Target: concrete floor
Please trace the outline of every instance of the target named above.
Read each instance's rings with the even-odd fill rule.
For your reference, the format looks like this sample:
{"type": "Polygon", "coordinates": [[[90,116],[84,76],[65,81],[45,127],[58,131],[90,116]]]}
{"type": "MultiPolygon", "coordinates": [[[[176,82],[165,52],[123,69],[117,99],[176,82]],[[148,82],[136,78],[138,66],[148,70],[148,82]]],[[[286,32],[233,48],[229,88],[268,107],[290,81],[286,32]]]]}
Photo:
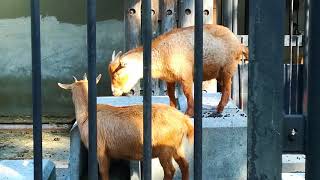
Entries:
{"type": "MultiPolygon", "coordinates": [[[[52,160],[56,166],[57,180],[63,180],[67,179],[68,175],[68,162],[70,141],[69,134],[68,130],[53,130],[43,131],[43,158],[52,160]]],[[[32,131],[28,130],[24,130],[17,128],[19,130],[10,130],[1,126],[0,124],[0,160],[7,159],[32,159],[33,155],[32,152],[33,141],[32,136],[32,131]]],[[[284,167],[286,167],[286,173],[283,173],[282,180],[304,180],[304,156],[298,155],[286,155],[282,157],[285,161],[284,167]],[[298,171],[295,170],[290,172],[298,172],[296,173],[288,173],[288,162],[299,163],[298,171]]]]}
{"type": "MultiPolygon", "coordinates": [[[[70,141],[69,134],[68,130],[54,130],[44,131],[42,136],[43,142],[42,144],[43,148],[43,158],[48,159],[54,162],[56,166],[57,180],[63,180],[67,179],[68,171],[68,162],[70,141]]],[[[33,144],[32,133],[31,129],[25,128],[26,129],[17,128],[14,130],[10,130],[0,125],[0,160],[11,159],[33,159],[33,144]]]]}

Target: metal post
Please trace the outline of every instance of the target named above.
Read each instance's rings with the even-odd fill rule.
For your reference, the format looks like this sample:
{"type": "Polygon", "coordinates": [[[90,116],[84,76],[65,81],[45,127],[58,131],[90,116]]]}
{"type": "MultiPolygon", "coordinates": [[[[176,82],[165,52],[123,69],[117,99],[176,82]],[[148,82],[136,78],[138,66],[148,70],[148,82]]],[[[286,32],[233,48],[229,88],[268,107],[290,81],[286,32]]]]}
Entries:
{"type": "Polygon", "coordinates": [[[202,89],[203,67],[203,0],[196,0],[195,3],[195,21],[194,44],[194,55],[195,59],[194,68],[194,128],[195,126],[194,133],[194,171],[194,180],[202,180],[202,89]]]}
{"type": "Polygon", "coordinates": [[[143,146],[144,144],[143,151],[143,180],[151,180],[151,165],[152,151],[151,147],[152,143],[152,136],[151,138],[152,132],[151,130],[152,126],[152,122],[151,118],[152,110],[151,106],[152,102],[151,97],[152,92],[151,81],[151,55],[152,33],[151,10],[151,0],[142,0],[142,19],[143,53],[143,86],[144,90],[143,97],[143,146]]]}
{"type": "Polygon", "coordinates": [[[238,0],[233,0],[232,5],[232,29],[233,33],[238,34],[238,0]]]}
{"type": "MultiPolygon", "coordinates": [[[[221,22],[223,26],[227,27],[231,30],[233,30],[233,0],[222,0],[221,3],[221,10],[222,22],[221,22]]],[[[231,97],[234,98],[234,84],[235,80],[236,79],[232,78],[232,88],[231,97]]],[[[217,89],[220,93],[221,90],[221,87],[219,83],[217,85],[217,89]]]]}
{"type": "Polygon", "coordinates": [[[34,180],[42,180],[42,131],[41,108],[42,105],[41,100],[41,95],[42,97],[41,90],[41,50],[40,39],[41,41],[40,32],[40,15],[39,0],[31,0],[31,35],[32,43],[31,41],[32,49],[32,85],[33,119],[33,139],[34,161],[34,180]]]}
{"type": "Polygon", "coordinates": [[[233,17],[232,13],[233,5],[233,0],[222,0],[222,25],[226,26],[227,27],[231,30],[232,30],[232,23],[233,17]]]}
{"type": "Polygon", "coordinates": [[[294,6],[294,0],[290,0],[289,15],[289,41],[290,53],[289,57],[290,61],[289,80],[289,115],[292,114],[292,94],[293,86],[292,88],[293,74],[293,46],[292,42],[293,38],[293,28],[294,6]]]}
{"type": "Polygon", "coordinates": [[[90,179],[94,180],[98,180],[98,175],[97,152],[97,135],[96,112],[96,102],[97,104],[96,97],[97,92],[96,85],[96,0],[87,0],[87,38],[88,68],[88,103],[89,133],[89,154],[88,159],[89,157],[88,163],[89,175],[90,179]]]}
{"type": "Polygon", "coordinates": [[[267,1],[261,0],[249,1],[249,48],[250,50],[248,102],[248,166],[248,180],[265,179],[274,179],[281,180],[282,156],[282,136],[283,110],[283,87],[282,83],[283,73],[283,34],[284,12],[285,6],[284,1],[272,0],[267,1]]]}
{"type": "Polygon", "coordinates": [[[320,14],[319,10],[320,6],[319,0],[309,0],[310,4],[305,7],[310,8],[310,17],[309,28],[305,31],[309,31],[309,35],[308,39],[309,47],[308,68],[309,72],[308,79],[308,94],[307,127],[306,159],[306,180],[316,180],[320,179],[320,170],[319,172],[320,164],[320,149],[319,138],[320,120],[319,122],[320,114],[319,108],[320,106],[320,84],[319,80],[320,72],[320,64],[318,52],[320,48],[320,38],[319,34],[320,30],[320,25],[317,20],[320,14]]]}

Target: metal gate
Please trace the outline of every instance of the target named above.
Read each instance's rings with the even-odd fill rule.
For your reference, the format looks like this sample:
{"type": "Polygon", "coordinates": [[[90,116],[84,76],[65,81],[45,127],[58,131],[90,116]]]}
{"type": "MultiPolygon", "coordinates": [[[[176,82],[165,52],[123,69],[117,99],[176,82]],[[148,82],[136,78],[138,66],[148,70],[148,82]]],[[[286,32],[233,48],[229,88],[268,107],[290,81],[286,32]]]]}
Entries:
{"type": "MultiPolygon", "coordinates": [[[[250,53],[248,95],[248,179],[281,179],[281,164],[283,125],[283,85],[281,80],[283,69],[282,60],[283,54],[283,33],[284,1],[272,0],[268,1],[260,0],[249,1],[249,45],[250,53]]],[[[304,64],[304,94],[308,106],[303,109],[303,116],[306,120],[306,136],[302,136],[305,145],[303,149],[306,154],[306,179],[320,179],[320,145],[318,141],[318,131],[320,127],[320,110],[320,83],[317,79],[320,75],[320,62],[316,58],[316,51],[320,49],[320,24],[316,22],[319,15],[320,2],[316,0],[306,0],[306,20],[304,64]]],[[[40,36],[40,21],[39,0],[31,0],[32,46],[32,67],[33,89],[32,93],[33,103],[34,163],[34,179],[42,179],[41,98],[41,67],[40,36]]],[[[143,55],[144,77],[144,102],[144,138],[143,179],[151,179],[151,79],[151,43],[152,35],[151,0],[142,0],[142,37],[144,49],[143,55]]],[[[94,180],[98,178],[96,147],[96,87],[95,83],[96,71],[96,19],[95,15],[96,7],[96,0],[87,0],[87,14],[88,26],[87,30],[88,46],[88,60],[89,102],[88,106],[89,114],[89,177],[94,180]]],[[[194,88],[195,96],[195,130],[194,175],[195,179],[202,179],[202,85],[202,51],[203,39],[202,35],[203,29],[203,0],[195,1],[195,50],[195,84],[194,88]]]]}

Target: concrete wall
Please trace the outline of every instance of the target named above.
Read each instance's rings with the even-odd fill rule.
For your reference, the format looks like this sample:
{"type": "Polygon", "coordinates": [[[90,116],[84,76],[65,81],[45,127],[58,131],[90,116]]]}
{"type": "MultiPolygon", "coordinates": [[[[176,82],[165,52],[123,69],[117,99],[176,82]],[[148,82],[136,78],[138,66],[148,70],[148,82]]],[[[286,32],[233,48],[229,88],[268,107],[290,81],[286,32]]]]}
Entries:
{"type": "MultiPolygon", "coordinates": [[[[41,11],[42,17],[41,26],[41,30],[43,81],[43,114],[53,116],[72,116],[73,112],[73,107],[71,101],[70,96],[58,88],[56,82],[70,82],[73,74],[80,78],[86,70],[87,65],[86,42],[86,8],[86,0],[41,0],[41,11]]],[[[1,69],[0,74],[0,116],[12,116],[31,115],[31,64],[30,15],[30,0],[4,0],[0,2],[0,65],[1,69]]],[[[123,0],[97,0],[97,56],[98,72],[103,74],[102,82],[98,86],[98,95],[110,95],[109,79],[106,73],[106,67],[111,54],[114,49],[119,50],[124,48],[123,0]]],[[[244,34],[244,18],[245,0],[239,0],[239,34],[244,34]]],[[[303,31],[303,1],[299,0],[300,4],[299,19],[299,30],[303,31]]],[[[289,29],[286,21],[286,31],[289,29]]]]}
{"type": "MultiPolygon", "coordinates": [[[[43,115],[58,116],[73,116],[73,106],[71,100],[70,95],[58,88],[57,82],[67,83],[72,82],[72,74],[81,79],[87,69],[85,0],[41,0],[41,23],[42,67],[43,110],[43,115]]],[[[29,6],[30,1],[22,0],[6,0],[0,2],[0,65],[1,69],[0,74],[0,116],[30,115],[32,110],[31,91],[31,50],[29,6]]],[[[97,66],[98,72],[103,74],[102,81],[98,86],[98,95],[110,95],[110,81],[107,76],[107,65],[113,50],[118,50],[123,49],[124,44],[123,5],[122,1],[115,0],[109,1],[97,0],[97,66]]]]}

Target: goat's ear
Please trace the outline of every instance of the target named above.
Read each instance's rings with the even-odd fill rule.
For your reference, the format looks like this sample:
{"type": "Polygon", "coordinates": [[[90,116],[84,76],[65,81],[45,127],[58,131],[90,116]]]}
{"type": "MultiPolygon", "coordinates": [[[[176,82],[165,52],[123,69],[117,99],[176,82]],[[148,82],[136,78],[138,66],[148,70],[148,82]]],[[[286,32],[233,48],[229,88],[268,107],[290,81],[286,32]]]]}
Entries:
{"type": "Polygon", "coordinates": [[[72,89],[72,84],[64,84],[58,83],[58,86],[62,88],[62,89],[66,89],[67,90],[72,89]]]}
{"type": "Polygon", "coordinates": [[[102,75],[100,74],[99,74],[96,79],[96,83],[97,85],[100,80],[102,75]]]}

